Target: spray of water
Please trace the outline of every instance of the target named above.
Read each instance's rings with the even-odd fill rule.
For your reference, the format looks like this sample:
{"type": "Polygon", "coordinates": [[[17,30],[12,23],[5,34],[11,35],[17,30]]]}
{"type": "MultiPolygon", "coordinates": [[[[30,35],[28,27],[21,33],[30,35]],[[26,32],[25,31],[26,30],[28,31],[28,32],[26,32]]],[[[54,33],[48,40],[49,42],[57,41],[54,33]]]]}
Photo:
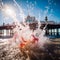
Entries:
{"type": "MultiPolygon", "coordinates": [[[[46,48],[43,46],[49,42],[47,39],[47,37],[44,36],[45,33],[45,29],[47,25],[43,28],[43,30],[42,29],[40,29],[40,22],[38,21],[38,28],[37,29],[33,31],[29,29],[29,25],[26,25],[26,22],[25,22],[25,16],[22,10],[22,8],[17,3],[15,0],[13,0],[16,5],[19,9],[22,18],[22,21],[23,21],[23,25],[21,23],[19,23],[19,21],[17,20],[16,15],[15,13],[13,13],[14,15],[13,16],[11,15],[12,12],[9,7],[9,9],[6,10],[11,12],[11,13],[7,15],[10,16],[14,21],[16,26],[13,30],[14,31],[14,35],[13,38],[10,39],[5,41],[5,42],[3,42],[1,41],[1,43],[0,46],[3,46],[3,47],[0,47],[0,50],[2,50],[0,53],[2,55],[0,57],[2,57],[1,59],[4,59],[4,60],[9,60],[10,58],[11,60],[16,60],[17,58],[19,60],[21,59],[21,60],[24,60],[25,59],[25,60],[27,59],[27,60],[30,60],[30,57],[31,55],[35,56],[37,59],[40,59],[38,58],[37,53],[35,53],[38,50],[42,49],[42,48],[46,48]],[[3,50],[2,49],[3,49],[3,50]]],[[[7,13],[7,12],[6,13],[7,13]]]]}

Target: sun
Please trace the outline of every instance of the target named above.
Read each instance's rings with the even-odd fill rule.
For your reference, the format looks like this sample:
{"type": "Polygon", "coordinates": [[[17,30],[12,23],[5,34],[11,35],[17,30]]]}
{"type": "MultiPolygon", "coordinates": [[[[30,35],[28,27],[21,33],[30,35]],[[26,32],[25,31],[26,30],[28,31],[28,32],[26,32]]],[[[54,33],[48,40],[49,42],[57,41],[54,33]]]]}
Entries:
{"type": "Polygon", "coordinates": [[[15,11],[14,10],[11,6],[5,6],[4,8],[4,12],[7,16],[11,17],[15,17],[16,15],[15,11]]]}
{"type": "Polygon", "coordinates": [[[7,7],[5,13],[7,13],[9,15],[13,15],[13,10],[11,8],[7,7]]]}

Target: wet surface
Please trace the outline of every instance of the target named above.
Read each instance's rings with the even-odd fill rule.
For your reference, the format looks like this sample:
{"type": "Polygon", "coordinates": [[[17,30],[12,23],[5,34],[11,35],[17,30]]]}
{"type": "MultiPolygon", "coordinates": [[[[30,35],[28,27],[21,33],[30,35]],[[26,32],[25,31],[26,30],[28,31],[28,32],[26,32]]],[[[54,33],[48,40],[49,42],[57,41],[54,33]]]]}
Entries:
{"type": "Polygon", "coordinates": [[[55,40],[57,41],[52,41],[50,44],[46,45],[44,49],[41,49],[37,47],[31,48],[30,47],[23,49],[19,49],[16,45],[15,47],[15,43],[14,45],[8,43],[7,45],[5,42],[4,42],[0,40],[0,60],[60,60],[60,42],[59,44],[60,41],[58,40],[59,41],[55,40]]]}
{"type": "Polygon", "coordinates": [[[0,60],[60,60],[60,44],[55,44],[53,43],[52,45],[52,43],[48,45],[47,45],[45,49],[41,49],[37,47],[31,48],[25,48],[25,50],[23,49],[18,49],[18,47],[16,46],[12,46],[11,44],[7,44],[3,42],[0,42],[0,60]]]}

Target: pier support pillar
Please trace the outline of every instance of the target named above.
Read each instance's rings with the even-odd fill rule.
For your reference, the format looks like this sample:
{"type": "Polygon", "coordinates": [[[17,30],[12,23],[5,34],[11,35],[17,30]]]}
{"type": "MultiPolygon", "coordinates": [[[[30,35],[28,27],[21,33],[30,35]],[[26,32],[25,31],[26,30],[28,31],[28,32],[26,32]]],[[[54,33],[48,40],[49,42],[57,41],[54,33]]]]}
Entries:
{"type": "Polygon", "coordinates": [[[52,28],[51,30],[51,37],[52,35],[52,28]]]}
{"type": "Polygon", "coordinates": [[[57,27],[57,37],[59,35],[59,31],[57,27]]]}

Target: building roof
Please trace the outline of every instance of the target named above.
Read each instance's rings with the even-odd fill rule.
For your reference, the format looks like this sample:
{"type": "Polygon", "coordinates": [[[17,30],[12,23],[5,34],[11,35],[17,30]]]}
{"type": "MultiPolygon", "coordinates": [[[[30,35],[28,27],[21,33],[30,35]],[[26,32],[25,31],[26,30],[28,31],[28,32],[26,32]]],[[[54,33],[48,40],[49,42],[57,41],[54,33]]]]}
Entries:
{"type": "Polygon", "coordinates": [[[42,25],[43,24],[47,24],[45,23],[52,24],[57,24],[53,21],[46,21],[48,22],[44,21],[40,21],[42,25]]]}

